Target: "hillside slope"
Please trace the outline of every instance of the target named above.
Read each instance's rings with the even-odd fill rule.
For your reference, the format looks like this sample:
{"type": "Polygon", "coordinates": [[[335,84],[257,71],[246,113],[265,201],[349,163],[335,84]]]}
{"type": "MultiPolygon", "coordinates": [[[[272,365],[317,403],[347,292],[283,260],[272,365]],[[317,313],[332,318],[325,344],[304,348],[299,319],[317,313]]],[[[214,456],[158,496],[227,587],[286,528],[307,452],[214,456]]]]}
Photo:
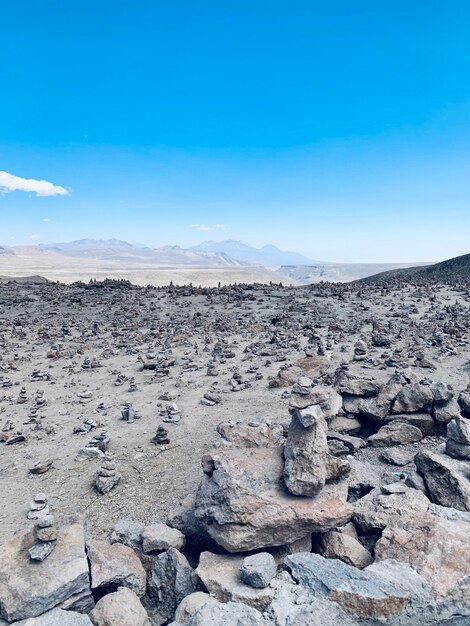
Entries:
{"type": "Polygon", "coordinates": [[[387,283],[399,280],[406,280],[422,282],[425,281],[448,282],[470,281],[470,254],[461,255],[432,265],[393,270],[377,274],[361,279],[355,282],[362,283],[387,283]]]}

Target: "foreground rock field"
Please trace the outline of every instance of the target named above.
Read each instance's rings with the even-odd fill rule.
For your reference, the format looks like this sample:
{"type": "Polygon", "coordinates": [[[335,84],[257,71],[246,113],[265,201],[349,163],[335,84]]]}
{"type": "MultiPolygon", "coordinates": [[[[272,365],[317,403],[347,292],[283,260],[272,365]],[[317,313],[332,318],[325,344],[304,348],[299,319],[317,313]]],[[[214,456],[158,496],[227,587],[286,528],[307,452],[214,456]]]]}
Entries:
{"type": "Polygon", "coordinates": [[[307,287],[240,285],[209,289],[137,287],[121,281],[71,285],[0,283],[0,623],[27,626],[239,626],[470,625],[470,283],[447,284],[399,279],[389,284],[318,284],[307,287]]]}

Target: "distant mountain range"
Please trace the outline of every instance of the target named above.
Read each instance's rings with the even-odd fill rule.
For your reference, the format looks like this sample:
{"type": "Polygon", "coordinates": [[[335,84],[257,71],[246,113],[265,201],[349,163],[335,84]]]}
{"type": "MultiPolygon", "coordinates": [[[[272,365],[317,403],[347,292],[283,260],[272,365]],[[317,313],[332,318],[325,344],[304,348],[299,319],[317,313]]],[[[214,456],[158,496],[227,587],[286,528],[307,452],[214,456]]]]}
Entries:
{"type": "Polygon", "coordinates": [[[198,245],[191,247],[191,249],[201,252],[222,253],[247,263],[260,264],[269,267],[279,267],[283,265],[302,265],[315,263],[315,261],[295,252],[281,250],[273,245],[266,245],[260,248],[253,247],[237,240],[225,240],[220,242],[212,241],[206,241],[198,245]]]}
{"type": "Polygon", "coordinates": [[[272,245],[267,245],[261,248],[252,247],[240,241],[230,240],[219,242],[207,241],[187,249],[176,246],[164,246],[156,248],[152,248],[139,244],[133,244],[116,239],[103,240],[87,239],[63,243],[39,244],[37,249],[74,257],[151,263],[157,265],[196,265],[222,267],[260,265],[271,268],[275,268],[285,265],[294,265],[312,263],[311,259],[295,252],[283,251],[272,245]]]}

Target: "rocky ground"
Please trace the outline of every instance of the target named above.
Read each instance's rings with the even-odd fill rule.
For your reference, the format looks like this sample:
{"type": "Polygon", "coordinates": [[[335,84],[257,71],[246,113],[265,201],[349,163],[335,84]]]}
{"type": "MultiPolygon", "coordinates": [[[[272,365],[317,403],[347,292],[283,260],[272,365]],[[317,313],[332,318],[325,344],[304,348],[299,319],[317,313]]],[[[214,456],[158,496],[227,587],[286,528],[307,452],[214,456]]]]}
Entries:
{"type": "Polygon", "coordinates": [[[94,625],[242,624],[287,626],[301,624],[470,624],[470,420],[470,287],[465,283],[449,284],[396,281],[390,285],[320,284],[304,287],[241,285],[209,289],[136,287],[121,281],[75,285],[0,283],[0,540],[0,615],[10,623],[44,614],[26,625],[90,624],[88,612],[94,625]],[[32,571],[44,578],[46,567],[51,577],[31,600],[32,571]],[[134,607],[124,622],[114,618],[124,607],[134,607]],[[74,572],[62,572],[73,551],[74,572]],[[87,560],[84,549],[83,516],[87,520],[87,560]],[[253,563],[244,557],[257,553],[253,563]]]}

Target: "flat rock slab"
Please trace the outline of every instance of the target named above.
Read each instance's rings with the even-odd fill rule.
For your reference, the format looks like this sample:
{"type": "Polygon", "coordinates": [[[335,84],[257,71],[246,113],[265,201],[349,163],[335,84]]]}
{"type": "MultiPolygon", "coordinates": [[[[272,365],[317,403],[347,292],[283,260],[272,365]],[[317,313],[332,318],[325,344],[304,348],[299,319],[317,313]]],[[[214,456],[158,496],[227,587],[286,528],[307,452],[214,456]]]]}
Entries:
{"type": "Polygon", "coordinates": [[[327,559],[319,555],[310,553],[301,553],[286,557],[284,562],[295,581],[304,587],[308,588],[315,596],[324,597],[337,603],[349,612],[359,617],[366,618],[386,618],[399,615],[404,611],[410,598],[410,592],[404,587],[396,584],[372,572],[368,572],[368,568],[360,570],[335,559],[327,559]]]}
{"type": "Polygon", "coordinates": [[[57,606],[72,596],[86,592],[90,593],[90,587],[88,565],[85,548],[83,521],[76,518],[72,523],[61,528],[54,551],[42,562],[33,562],[29,559],[28,550],[34,542],[33,532],[15,535],[0,548],[0,615],[8,621],[12,621],[40,615],[57,606]]]}
{"type": "Polygon", "coordinates": [[[219,449],[205,456],[203,460],[206,474],[201,483],[196,497],[195,514],[209,534],[216,542],[230,552],[242,552],[272,546],[278,546],[294,542],[314,532],[324,532],[350,520],[353,508],[346,502],[347,486],[343,481],[327,484],[316,497],[298,497],[289,493],[283,480],[284,461],[282,448],[275,447],[258,449],[219,449]]]}

